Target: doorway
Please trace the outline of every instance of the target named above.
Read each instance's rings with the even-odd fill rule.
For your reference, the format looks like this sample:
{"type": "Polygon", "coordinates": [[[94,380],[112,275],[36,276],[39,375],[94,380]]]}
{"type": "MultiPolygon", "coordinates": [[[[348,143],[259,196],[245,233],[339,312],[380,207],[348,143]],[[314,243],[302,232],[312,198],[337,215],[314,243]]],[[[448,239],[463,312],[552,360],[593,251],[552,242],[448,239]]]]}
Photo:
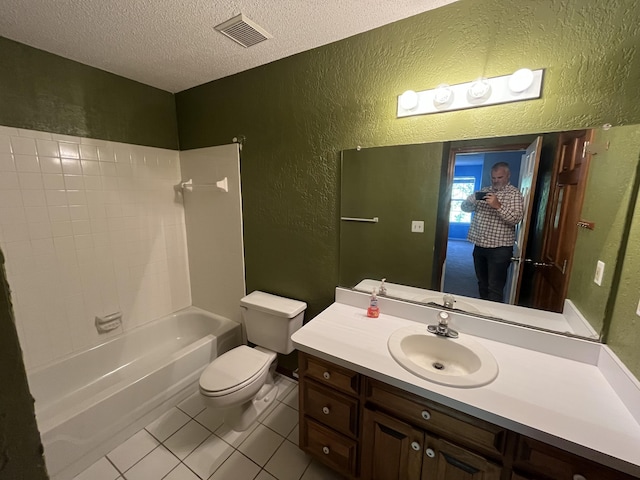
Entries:
{"type": "Polygon", "coordinates": [[[443,292],[474,298],[479,298],[477,282],[473,262],[473,244],[466,240],[473,214],[461,211],[461,202],[474,192],[491,185],[491,167],[498,162],[504,162],[508,164],[511,172],[510,183],[516,187],[520,188],[521,164],[528,145],[515,145],[510,146],[489,148],[455,148],[451,150],[449,167],[451,182],[447,191],[450,192],[448,222],[446,230],[446,249],[440,285],[443,292]]]}

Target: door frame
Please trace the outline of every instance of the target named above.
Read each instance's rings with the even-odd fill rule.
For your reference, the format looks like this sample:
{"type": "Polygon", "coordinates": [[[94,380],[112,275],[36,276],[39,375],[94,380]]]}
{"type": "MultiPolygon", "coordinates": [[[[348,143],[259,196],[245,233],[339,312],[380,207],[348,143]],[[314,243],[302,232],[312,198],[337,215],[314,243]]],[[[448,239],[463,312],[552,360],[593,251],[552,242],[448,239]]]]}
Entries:
{"type": "Polygon", "coordinates": [[[453,147],[449,149],[448,161],[442,171],[440,187],[438,221],[436,227],[435,244],[436,246],[434,254],[435,260],[433,266],[432,284],[435,290],[442,291],[442,287],[444,278],[443,271],[446,258],[449,227],[450,206],[451,192],[454,179],[455,162],[457,154],[466,153],[478,153],[512,151],[521,150],[526,151],[531,142],[523,143],[489,146],[491,145],[479,146],[475,146],[453,147]]]}

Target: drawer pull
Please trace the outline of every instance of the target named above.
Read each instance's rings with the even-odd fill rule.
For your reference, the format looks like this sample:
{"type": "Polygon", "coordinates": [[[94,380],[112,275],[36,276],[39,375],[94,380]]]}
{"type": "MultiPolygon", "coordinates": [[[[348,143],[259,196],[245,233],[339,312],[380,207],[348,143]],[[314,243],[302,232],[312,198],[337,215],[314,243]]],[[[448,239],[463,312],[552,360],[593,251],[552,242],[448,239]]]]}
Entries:
{"type": "Polygon", "coordinates": [[[427,448],[425,452],[428,457],[430,458],[434,458],[435,456],[435,451],[433,449],[429,448],[427,448]]]}
{"type": "Polygon", "coordinates": [[[325,455],[329,455],[330,451],[329,447],[325,446],[322,449],[322,450],[325,455]]]}
{"type": "Polygon", "coordinates": [[[572,478],[574,480],[587,480],[585,476],[578,474],[574,474],[572,478]]]}
{"type": "Polygon", "coordinates": [[[421,413],[422,418],[425,420],[430,420],[431,416],[429,412],[430,411],[424,410],[421,413]]]}
{"type": "Polygon", "coordinates": [[[330,409],[326,406],[322,408],[322,412],[326,415],[328,415],[330,413],[330,409]]]}
{"type": "Polygon", "coordinates": [[[422,448],[421,447],[419,443],[414,441],[414,442],[411,443],[411,448],[416,451],[418,451],[422,448]]]}
{"type": "Polygon", "coordinates": [[[324,379],[329,380],[331,377],[330,373],[327,371],[326,370],[323,374],[324,379]]]}

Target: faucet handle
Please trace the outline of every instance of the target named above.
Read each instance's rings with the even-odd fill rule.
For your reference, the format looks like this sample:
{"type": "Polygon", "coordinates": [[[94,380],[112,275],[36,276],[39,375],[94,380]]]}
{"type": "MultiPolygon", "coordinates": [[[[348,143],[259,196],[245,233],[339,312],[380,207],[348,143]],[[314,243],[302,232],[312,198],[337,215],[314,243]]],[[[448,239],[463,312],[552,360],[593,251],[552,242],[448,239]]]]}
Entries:
{"type": "Polygon", "coordinates": [[[387,292],[385,284],[386,278],[382,278],[380,286],[378,290],[379,294],[382,295],[386,295],[386,291],[387,292]]]}
{"type": "Polygon", "coordinates": [[[448,326],[449,317],[448,313],[444,311],[440,311],[438,314],[439,326],[443,326],[444,327],[448,326]]]}
{"type": "Polygon", "coordinates": [[[444,307],[449,308],[454,308],[455,299],[453,295],[449,294],[445,294],[443,297],[443,303],[444,307]]]}

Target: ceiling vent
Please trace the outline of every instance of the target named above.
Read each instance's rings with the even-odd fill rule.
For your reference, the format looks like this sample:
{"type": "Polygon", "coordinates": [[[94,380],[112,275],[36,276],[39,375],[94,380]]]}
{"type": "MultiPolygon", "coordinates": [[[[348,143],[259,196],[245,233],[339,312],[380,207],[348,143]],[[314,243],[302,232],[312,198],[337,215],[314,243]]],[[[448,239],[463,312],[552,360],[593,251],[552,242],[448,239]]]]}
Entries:
{"type": "Polygon", "coordinates": [[[254,45],[273,37],[261,27],[242,14],[240,14],[215,27],[215,29],[223,34],[246,48],[254,45]]]}

